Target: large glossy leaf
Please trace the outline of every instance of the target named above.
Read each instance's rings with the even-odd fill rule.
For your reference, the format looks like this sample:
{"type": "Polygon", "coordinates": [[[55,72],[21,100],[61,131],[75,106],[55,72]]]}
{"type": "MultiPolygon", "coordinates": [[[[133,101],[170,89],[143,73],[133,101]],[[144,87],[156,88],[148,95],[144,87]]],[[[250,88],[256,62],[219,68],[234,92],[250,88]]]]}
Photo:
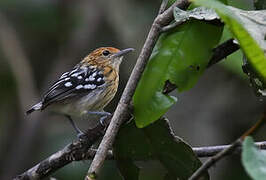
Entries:
{"type": "Polygon", "coordinates": [[[246,137],[243,143],[242,159],[242,163],[246,171],[252,179],[257,180],[265,180],[266,176],[266,151],[264,150],[260,150],[256,147],[255,147],[253,139],[250,137],[246,137]]]}
{"type": "MultiPolygon", "coordinates": [[[[141,178],[140,176],[139,170],[145,171],[145,169],[139,167],[131,163],[134,161],[135,163],[141,161],[157,161],[167,170],[164,172],[166,177],[170,177],[174,179],[186,179],[191,176],[194,171],[201,166],[201,163],[197,157],[194,153],[189,145],[180,138],[175,136],[170,128],[167,120],[163,118],[152,124],[147,127],[141,129],[137,128],[134,122],[124,125],[120,130],[116,139],[114,147],[114,154],[118,162],[121,173],[125,179],[129,179],[129,176],[141,178]]],[[[203,179],[208,179],[208,174],[206,173],[203,179]]]]}
{"type": "Polygon", "coordinates": [[[150,60],[139,83],[134,96],[134,110],[135,120],[138,127],[144,127],[158,119],[168,110],[175,101],[174,98],[164,94],[162,92],[163,87],[166,80],[170,80],[170,82],[176,84],[179,92],[192,88],[204,70],[212,54],[212,50],[219,41],[221,36],[223,27],[216,26],[205,22],[200,22],[195,20],[191,20],[185,24],[169,32],[162,35],[158,41],[150,60]]]}
{"type": "Polygon", "coordinates": [[[215,0],[211,1],[207,0],[193,0],[195,4],[211,8],[215,10],[220,17],[226,24],[234,36],[238,41],[247,58],[249,63],[252,67],[262,82],[266,83],[266,58],[262,48],[266,46],[265,40],[266,28],[266,24],[265,19],[266,15],[264,11],[259,12],[257,11],[244,11],[239,9],[224,5],[215,0]]]}

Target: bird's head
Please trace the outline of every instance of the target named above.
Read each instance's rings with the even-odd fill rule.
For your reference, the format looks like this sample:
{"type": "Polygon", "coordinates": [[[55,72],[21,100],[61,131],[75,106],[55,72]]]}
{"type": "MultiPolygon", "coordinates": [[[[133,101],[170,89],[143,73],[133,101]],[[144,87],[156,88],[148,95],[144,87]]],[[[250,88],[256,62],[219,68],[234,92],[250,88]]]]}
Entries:
{"type": "Polygon", "coordinates": [[[82,62],[83,63],[87,63],[92,65],[103,66],[111,66],[117,70],[118,70],[121,63],[124,55],[134,50],[133,48],[129,48],[122,50],[116,49],[118,48],[108,47],[102,47],[92,51],[87,57],[86,56],[82,62]]]}

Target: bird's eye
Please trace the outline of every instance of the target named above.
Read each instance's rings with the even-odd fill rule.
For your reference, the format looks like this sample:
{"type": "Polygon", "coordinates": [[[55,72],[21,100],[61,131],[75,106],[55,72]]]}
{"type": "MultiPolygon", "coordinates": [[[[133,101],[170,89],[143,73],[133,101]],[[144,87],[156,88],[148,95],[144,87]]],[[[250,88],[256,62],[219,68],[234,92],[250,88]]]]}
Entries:
{"type": "Polygon", "coordinates": [[[101,53],[105,56],[108,56],[110,53],[110,51],[106,50],[105,50],[101,53]]]}

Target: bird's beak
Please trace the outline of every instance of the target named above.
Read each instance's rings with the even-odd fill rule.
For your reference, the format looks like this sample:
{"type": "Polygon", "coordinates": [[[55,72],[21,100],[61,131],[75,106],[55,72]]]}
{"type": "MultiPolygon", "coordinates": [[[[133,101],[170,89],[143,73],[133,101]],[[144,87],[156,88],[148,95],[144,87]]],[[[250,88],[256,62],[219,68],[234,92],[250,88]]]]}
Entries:
{"type": "Polygon", "coordinates": [[[134,51],[134,49],[132,48],[128,48],[123,50],[122,50],[112,55],[111,57],[120,57],[132,51],[134,51]]]}

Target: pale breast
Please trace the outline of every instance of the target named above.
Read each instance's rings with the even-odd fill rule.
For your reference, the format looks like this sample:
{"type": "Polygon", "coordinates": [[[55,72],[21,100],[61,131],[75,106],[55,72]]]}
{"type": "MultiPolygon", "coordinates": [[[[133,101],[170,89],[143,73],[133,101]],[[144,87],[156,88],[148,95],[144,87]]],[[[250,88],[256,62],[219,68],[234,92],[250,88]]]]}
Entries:
{"type": "Polygon", "coordinates": [[[96,89],[85,95],[77,98],[69,99],[67,101],[58,103],[59,104],[55,103],[51,106],[51,109],[55,110],[57,113],[69,115],[78,117],[89,111],[93,112],[98,111],[96,112],[102,111],[105,106],[112,100],[115,95],[117,91],[118,82],[113,85],[107,85],[100,88],[96,89]]]}

